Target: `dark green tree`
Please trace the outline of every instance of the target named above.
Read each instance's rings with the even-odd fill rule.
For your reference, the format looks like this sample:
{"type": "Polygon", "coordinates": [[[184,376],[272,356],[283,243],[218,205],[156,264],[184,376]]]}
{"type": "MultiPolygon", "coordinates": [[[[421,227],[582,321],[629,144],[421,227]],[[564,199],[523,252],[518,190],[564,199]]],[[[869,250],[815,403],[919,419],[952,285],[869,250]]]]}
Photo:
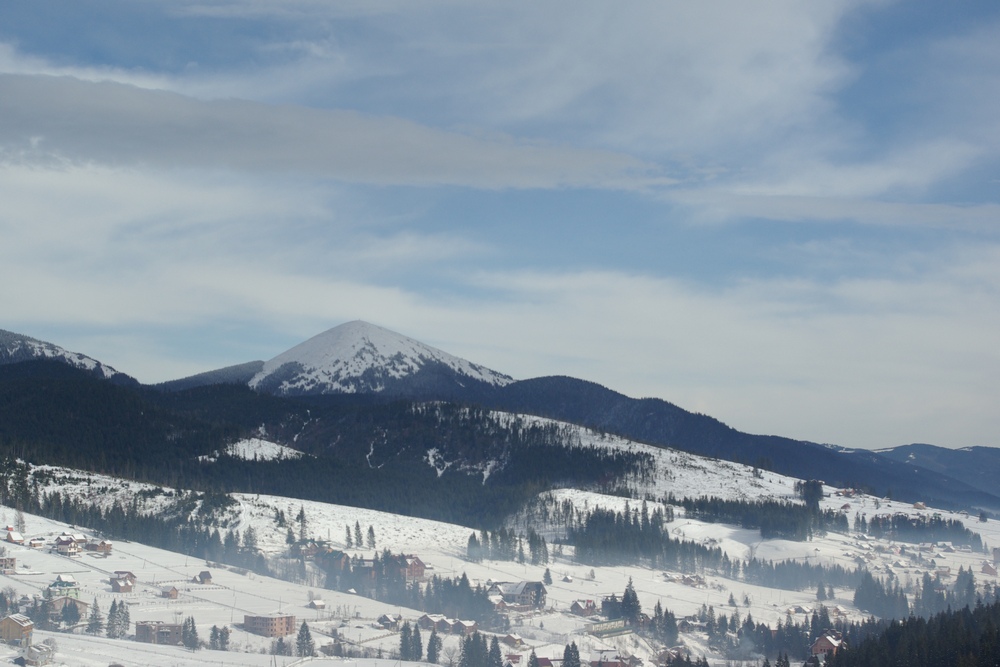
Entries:
{"type": "Polygon", "coordinates": [[[303,621],[299,629],[296,641],[296,651],[298,656],[303,657],[311,657],[315,655],[315,644],[313,640],[307,623],[303,621]]]}

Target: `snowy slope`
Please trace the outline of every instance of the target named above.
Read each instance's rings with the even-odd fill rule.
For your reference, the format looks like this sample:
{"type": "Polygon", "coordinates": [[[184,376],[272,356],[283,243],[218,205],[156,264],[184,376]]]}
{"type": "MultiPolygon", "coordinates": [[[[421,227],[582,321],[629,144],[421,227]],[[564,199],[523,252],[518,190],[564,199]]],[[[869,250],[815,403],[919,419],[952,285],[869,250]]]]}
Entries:
{"type": "Polygon", "coordinates": [[[68,351],[56,345],[12,332],[0,330],[0,364],[14,363],[36,359],[51,359],[61,361],[77,368],[89,371],[102,378],[109,379],[118,376],[125,376],[117,370],[83,354],[68,351]]]}
{"type": "MultiPolygon", "coordinates": [[[[302,457],[303,453],[292,448],[259,438],[248,438],[229,445],[225,450],[226,454],[235,458],[251,461],[264,461],[294,459],[302,457]]],[[[216,461],[219,456],[200,456],[199,460],[210,461],[216,461]]]]}
{"type": "Polygon", "coordinates": [[[513,382],[511,378],[386,329],[361,321],[354,321],[336,327],[314,337],[265,362],[263,367],[250,381],[249,386],[281,394],[376,393],[391,390],[423,372],[447,375],[459,387],[467,383],[500,386],[513,382]]]}

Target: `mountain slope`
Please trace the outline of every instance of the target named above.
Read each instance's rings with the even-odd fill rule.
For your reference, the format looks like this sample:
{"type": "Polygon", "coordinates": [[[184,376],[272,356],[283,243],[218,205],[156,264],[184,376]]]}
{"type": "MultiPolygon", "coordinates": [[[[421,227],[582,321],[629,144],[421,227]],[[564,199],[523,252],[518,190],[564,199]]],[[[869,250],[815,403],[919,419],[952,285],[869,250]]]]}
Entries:
{"type": "Polygon", "coordinates": [[[253,388],[270,393],[295,396],[340,393],[380,393],[413,397],[467,397],[513,381],[509,377],[383,328],[361,321],[354,321],[336,327],[314,337],[267,361],[249,383],[253,388]]]}
{"type": "Polygon", "coordinates": [[[854,486],[870,489],[880,495],[890,494],[899,499],[913,501],[921,500],[941,507],[958,508],[973,506],[1000,509],[1000,499],[996,492],[977,489],[958,479],[902,461],[895,461],[866,450],[853,450],[775,436],[755,435],[740,432],[709,416],[691,413],[661,399],[633,399],[593,383],[566,377],[546,377],[512,383],[498,390],[492,400],[492,406],[498,409],[547,417],[603,430],[640,441],[708,456],[755,465],[801,479],[821,479],[830,484],[843,487],[854,486]]]}
{"type": "Polygon", "coordinates": [[[248,384],[253,377],[263,369],[264,362],[258,360],[235,365],[194,375],[158,384],[154,387],[166,391],[179,391],[198,387],[221,384],[248,384]]]}
{"type": "Polygon", "coordinates": [[[135,379],[97,360],[82,354],[68,351],[56,345],[20,334],[0,329],[0,365],[9,364],[38,359],[49,359],[61,362],[86,371],[99,378],[111,380],[118,383],[135,385],[139,383],[135,379]]]}
{"type": "Polygon", "coordinates": [[[898,462],[910,464],[963,481],[976,488],[988,493],[997,493],[998,489],[997,481],[1000,477],[1000,449],[988,447],[971,447],[959,449],[949,449],[932,445],[915,443],[908,445],[877,451],[879,455],[898,462]]]}

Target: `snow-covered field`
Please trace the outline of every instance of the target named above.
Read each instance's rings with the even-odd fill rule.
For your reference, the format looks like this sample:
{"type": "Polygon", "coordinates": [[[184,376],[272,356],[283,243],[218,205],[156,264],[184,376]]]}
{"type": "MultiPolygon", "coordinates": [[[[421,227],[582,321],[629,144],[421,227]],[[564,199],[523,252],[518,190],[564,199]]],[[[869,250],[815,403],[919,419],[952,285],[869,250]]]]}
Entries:
{"type": "MultiPolygon", "coordinates": [[[[14,545],[7,548],[18,560],[17,574],[0,576],[0,587],[9,585],[27,595],[40,593],[58,574],[70,574],[80,581],[82,602],[97,600],[105,614],[114,598],[128,603],[132,621],[151,620],[174,622],[192,615],[204,640],[212,625],[234,628],[230,652],[190,651],[73,634],[38,632],[37,640],[52,636],[59,646],[58,660],[67,665],[105,665],[115,660],[125,664],[164,665],[272,665],[272,656],[259,655],[271,642],[235,628],[245,613],[287,612],[309,622],[317,646],[328,642],[333,629],[348,641],[381,651],[387,656],[398,647],[399,636],[374,627],[374,620],[383,613],[398,613],[413,622],[422,612],[380,603],[366,598],[249,574],[136,543],[116,542],[110,558],[88,555],[71,559],[14,545]],[[108,577],[113,570],[131,570],[140,583],[131,594],[112,594],[108,577]],[[160,586],[173,585],[182,591],[178,601],[160,598],[160,586]],[[194,584],[193,577],[208,568],[214,577],[211,585],[194,584]],[[325,599],[325,611],[306,608],[310,596],[325,599]]],[[[738,613],[774,625],[796,605],[810,610],[818,605],[814,592],[769,589],[706,574],[704,586],[686,586],[671,573],[642,567],[592,567],[574,562],[572,547],[548,564],[553,578],[545,611],[512,616],[512,630],[525,638],[524,657],[533,648],[540,657],[560,657],[565,643],[576,640],[583,656],[601,649],[620,649],[647,660],[654,658],[656,649],[633,634],[604,640],[584,634],[588,621],[567,612],[574,600],[599,600],[613,592],[620,596],[631,578],[645,611],[659,602],[679,618],[696,613],[704,604],[731,615],[730,595],[738,601],[738,613]]],[[[373,549],[347,545],[345,527],[359,526],[365,536],[372,527],[377,549],[417,555],[429,566],[428,575],[455,576],[465,573],[472,582],[541,580],[546,566],[490,561],[471,563],[464,558],[472,528],[377,511],[259,494],[232,494],[236,502],[218,520],[223,530],[254,530],[260,550],[273,558],[285,551],[288,525],[297,529],[296,515],[305,513],[308,535],[354,554],[370,557],[373,549]],[[279,525],[278,515],[286,516],[286,526],[279,525]]],[[[928,566],[896,553],[891,544],[835,532],[806,542],[761,539],[758,532],[688,519],[679,508],[668,528],[675,537],[721,547],[731,558],[792,559],[854,568],[860,557],[878,577],[892,572],[903,585],[919,581],[928,566]]],[[[632,484],[640,495],[654,498],[711,495],[735,499],[794,499],[794,479],[764,471],[757,476],[746,466],[656,448],[580,429],[578,445],[648,451],[657,463],[654,478],[632,484]]],[[[41,467],[41,492],[56,490],[103,505],[138,500],[147,512],[165,512],[190,495],[168,489],[71,470],[41,467]]],[[[909,505],[862,496],[843,498],[828,486],[822,508],[863,514],[888,513],[928,514],[909,505]]],[[[571,500],[578,509],[601,507],[622,511],[628,501],[636,509],[637,501],[574,489],[551,491],[554,501],[571,500]]],[[[978,584],[998,580],[979,571],[985,555],[941,548],[932,552],[936,567],[973,568],[978,584]]],[[[942,511],[943,518],[960,520],[982,536],[988,546],[1000,545],[1000,523],[942,511]]],[[[43,537],[47,542],[69,527],[39,517],[27,516],[26,538],[43,537]]],[[[864,615],[851,604],[853,590],[835,590],[835,599],[826,602],[854,620],[864,615]]],[[[353,663],[360,667],[389,667],[390,660],[315,660],[316,664],[353,663]]],[[[702,635],[681,635],[696,656],[705,649],[702,635]]],[[[238,451],[261,457],[271,449],[260,441],[238,451]]],[[[446,637],[444,655],[457,650],[457,638],[446,637]]],[[[13,522],[14,510],[0,507],[0,521],[13,522]]],[[[276,664],[293,664],[297,659],[279,657],[276,664]]],[[[10,648],[0,647],[0,657],[14,654],[10,648]]]]}

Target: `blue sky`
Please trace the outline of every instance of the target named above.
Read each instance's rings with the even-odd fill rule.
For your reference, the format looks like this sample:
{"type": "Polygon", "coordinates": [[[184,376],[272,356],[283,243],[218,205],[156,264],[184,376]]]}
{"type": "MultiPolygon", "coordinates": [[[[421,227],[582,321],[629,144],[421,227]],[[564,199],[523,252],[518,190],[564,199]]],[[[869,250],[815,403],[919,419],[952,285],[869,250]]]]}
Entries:
{"type": "Polygon", "coordinates": [[[563,374],[590,379],[633,396],[658,396],[745,430],[861,447],[884,447],[918,441],[953,447],[1000,444],[1000,228],[1000,7],[996,3],[866,2],[553,3],[249,1],[2,3],[0,16],[0,327],[54,342],[153,383],[277,353],[345,320],[366,319],[518,378],[563,374]]]}

